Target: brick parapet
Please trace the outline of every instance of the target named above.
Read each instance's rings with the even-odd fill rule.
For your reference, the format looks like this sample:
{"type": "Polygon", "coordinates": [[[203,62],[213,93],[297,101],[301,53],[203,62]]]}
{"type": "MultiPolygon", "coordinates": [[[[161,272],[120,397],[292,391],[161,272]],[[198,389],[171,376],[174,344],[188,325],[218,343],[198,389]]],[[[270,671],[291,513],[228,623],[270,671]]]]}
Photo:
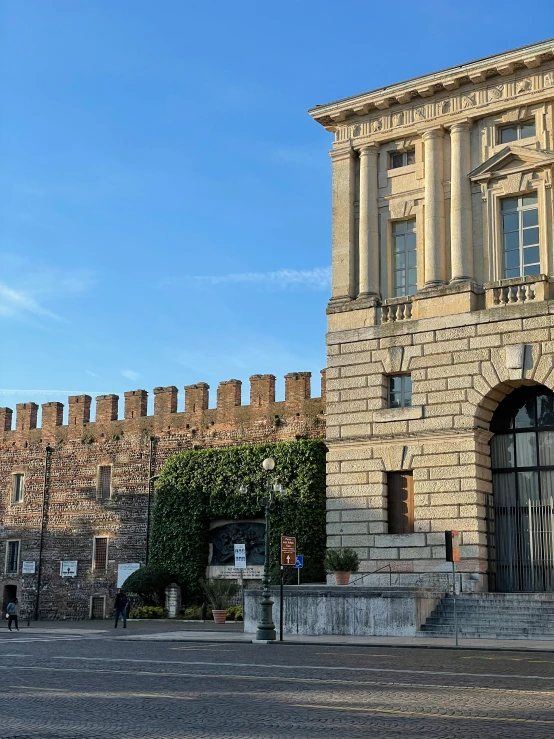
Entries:
{"type": "MultiPolygon", "coordinates": [[[[12,412],[10,408],[0,409],[0,443],[32,443],[63,442],[74,439],[103,442],[110,439],[137,435],[182,434],[196,443],[209,446],[213,439],[222,444],[247,442],[272,437],[283,439],[299,436],[322,436],[325,432],[325,401],[323,397],[310,398],[311,373],[291,373],[285,377],[285,401],[275,401],[275,377],[271,375],[253,375],[250,379],[250,405],[241,405],[241,381],[231,380],[219,383],[216,408],[209,408],[209,385],[202,383],[185,386],[185,410],[179,411],[178,390],[176,386],[154,388],[154,415],[147,416],[148,393],[144,390],[126,391],[124,418],[118,418],[119,395],[111,394],[96,396],[96,421],[90,422],[91,398],[87,395],[69,397],[69,423],[63,426],[63,404],[57,401],[42,405],[42,425],[37,427],[38,407],[35,403],[17,404],[16,429],[12,431],[12,412]]],[[[325,371],[322,371],[322,390],[325,389],[325,371]]]]}

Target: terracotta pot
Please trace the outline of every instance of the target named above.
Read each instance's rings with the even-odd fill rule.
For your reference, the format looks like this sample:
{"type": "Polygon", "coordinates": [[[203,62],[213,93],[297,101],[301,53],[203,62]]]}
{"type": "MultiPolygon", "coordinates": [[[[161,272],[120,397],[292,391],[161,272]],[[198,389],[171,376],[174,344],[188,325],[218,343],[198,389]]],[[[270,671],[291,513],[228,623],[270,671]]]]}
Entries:
{"type": "Polygon", "coordinates": [[[349,571],[343,572],[345,571],[336,571],[335,574],[336,585],[348,585],[349,583],[351,572],[349,571]]]}
{"type": "Polygon", "coordinates": [[[224,610],[212,610],[213,619],[216,624],[223,624],[226,622],[227,616],[227,611],[226,609],[224,610]]]}

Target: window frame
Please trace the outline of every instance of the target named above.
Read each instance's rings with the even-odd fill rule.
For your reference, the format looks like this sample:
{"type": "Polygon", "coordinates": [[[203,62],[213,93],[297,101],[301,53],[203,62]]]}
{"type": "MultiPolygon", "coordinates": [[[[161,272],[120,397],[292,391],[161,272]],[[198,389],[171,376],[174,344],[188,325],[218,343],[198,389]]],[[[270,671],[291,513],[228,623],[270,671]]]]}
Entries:
{"type": "Polygon", "coordinates": [[[411,377],[411,373],[400,373],[394,374],[387,375],[387,408],[391,409],[395,409],[412,407],[413,385],[411,377]],[[394,394],[398,394],[392,389],[392,381],[396,379],[400,379],[400,393],[401,405],[392,405],[391,401],[394,394]],[[410,382],[409,392],[406,388],[406,378],[409,378],[410,382]],[[409,402],[406,404],[406,398],[409,394],[409,402]]]}
{"type": "Polygon", "coordinates": [[[416,294],[418,289],[418,269],[417,216],[412,216],[409,218],[390,220],[390,291],[391,299],[404,298],[408,298],[416,294]],[[403,275],[405,285],[402,293],[398,293],[396,282],[396,277],[398,273],[403,275]],[[397,268],[396,263],[396,259],[401,253],[404,257],[404,267],[397,268]],[[403,238],[404,248],[402,252],[397,251],[397,238],[399,242],[401,237],[403,238]],[[413,248],[408,248],[408,242],[406,238],[409,234],[413,235],[413,248]],[[410,266],[409,261],[409,253],[415,254],[415,266],[410,266]],[[395,233],[395,228],[402,224],[405,224],[406,227],[404,232],[395,233]],[[409,277],[411,270],[415,270],[415,282],[411,283],[409,277]]]}
{"type": "Polygon", "coordinates": [[[11,504],[19,504],[23,503],[24,499],[25,473],[21,472],[12,472],[12,485],[11,504]],[[20,491],[20,497],[16,499],[17,483],[19,479],[21,480],[20,491]]]}
{"type": "Polygon", "coordinates": [[[499,198],[499,217],[501,264],[501,279],[521,279],[541,274],[542,263],[541,254],[541,229],[540,216],[539,195],[537,191],[532,191],[504,196],[499,198]],[[507,253],[515,251],[505,249],[505,236],[510,233],[515,233],[515,231],[507,231],[504,227],[504,216],[516,213],[518,220],[518,242],[519,274],[510,276],[506,274],[508,269],[515,270],[515,267],[507,268],[507,253]],[[525,275],[524,255],[527,248],[537,248],[539,257],[538,263],[533,262],[531,266],[537,264],[538,271],[531,272],[529,275],[525,275]],[[524,230],[536,228],[538,232],[538,239],[536,243],[524,245],[524,230]],[[536,224],[527,227],[523,225],[524,219],[523,213],[537,211],[536,224]],[[518,203],[515,209],[505,209],[503,204],[509,199],[517,199],[518,203]],[[535,198],[535,202],[527,206],[522,204],[524,198],[532,194],[535,198]]]}
{"type": "Polygon", "coordinates": [[[6,541],[5,564],[5,575],[17,575],[19,571],[21,559],[21,539],[9,539],[6,541]],[[10,544],[17,544],[17,555],[15,569],[11,570],[9,569],[10,555],[10,544]]]}
{"type": "Polygon", "coordinates": [[[111,500],[113,496],[113,486],[112,482],[113,478],[113,463],[108,463],[106,464],[99,464],[97,470],[97,480],[96,495],[97,499],[102,501],[111,500]],[[109,495],[107,496],[102,495],[102,468],[109,468],[109,495]]]}
{"type": "Polygon", "coordinates": [[[105,573],[108,569],[109,553],[109,536],[103,535],[95,535],[93,539],[92,567],[93,572],[105,573]],[[96,562],[97,558],[97,540],[106,540],[105,567],[98,567],[96,562]]]}
{"type": "Polygon", "coordinates": [[[410,147],[409,149],[401,150],[394,150],[389,152],[388,166],[388,170],[395,170],[416,164],[415,147],[410,147]],[[392,164],[395,157],[401,157],[402,161],[401,164],[396,165],[392,164]]]}
{"type": "Polygon", "coordinates": [[[534,116],[533,117],[522,121],[518,121],[514,123],[508,123],[497,126],[496,133],[496,145],[505,145],[523,140],[536,138],[537,136],[536,120],[534,116]],[[516,138],[508,141],[502,141],[502,133],[510,129],[516,129],[516,138]],[[534,128],[534,133],[531,135],[521,137],[522,127],[531,123],[532,123],[534,128]]]}
{"type": "Polygon", "coordinates": [[[403,470],[398,471],[392,471],[387,473],[387,531],[389,535],[409,535],[414,533],[415,528],[413,471],[403,470]],[[405,489],[406,497],[401,499],[401,495],[405,489]],[[406,503],[406,511],[399,509],[406,503]]]}

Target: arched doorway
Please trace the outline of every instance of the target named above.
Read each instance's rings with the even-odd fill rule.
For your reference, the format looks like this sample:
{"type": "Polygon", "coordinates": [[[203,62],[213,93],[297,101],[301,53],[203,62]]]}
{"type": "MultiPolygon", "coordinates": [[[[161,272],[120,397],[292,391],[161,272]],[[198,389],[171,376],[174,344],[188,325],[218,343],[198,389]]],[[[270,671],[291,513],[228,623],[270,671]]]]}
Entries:
{"type": "Polygon", "coordinates": [[[490,428],[494,435],[490,440],[493,493],[489,516],[490,589],[502,592],[554,592],[554,393],[544,386],[519,386],[500,403],[493,416],[490,428]]]}

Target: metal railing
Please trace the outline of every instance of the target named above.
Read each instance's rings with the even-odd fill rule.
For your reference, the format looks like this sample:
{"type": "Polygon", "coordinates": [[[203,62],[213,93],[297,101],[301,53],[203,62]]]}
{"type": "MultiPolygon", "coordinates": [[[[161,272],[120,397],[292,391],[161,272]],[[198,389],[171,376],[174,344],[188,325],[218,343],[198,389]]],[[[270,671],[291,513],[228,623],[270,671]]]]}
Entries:
{"type": "Polygon", "coordinates": [[[361,580],[368,575],[372,575],[387,569],[389,570],[389,587],[392,587],[392,568],[390,564],[387,564],[379,568],[370,572],[361,573],[360,576],[349,582],[349,586],[361,580]]]}

